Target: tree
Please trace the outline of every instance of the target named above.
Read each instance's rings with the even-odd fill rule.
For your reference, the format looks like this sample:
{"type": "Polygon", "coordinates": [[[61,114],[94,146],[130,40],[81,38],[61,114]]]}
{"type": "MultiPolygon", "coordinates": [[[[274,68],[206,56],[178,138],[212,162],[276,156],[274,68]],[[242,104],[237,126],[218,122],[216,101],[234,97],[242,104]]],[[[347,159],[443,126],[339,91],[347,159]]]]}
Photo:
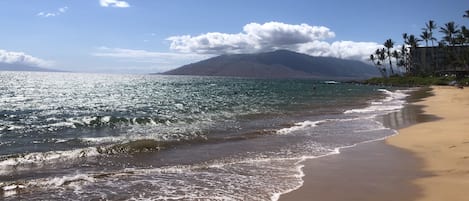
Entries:
{"type": "MultiPolygon", "coordinates": [[[[426,52],[428,49],[428,41],[431,40],[432,37],[430,32],[425,28],[424,29],[424,30],[420,36],[420,37],[424,42],[425,40],[425,46],[426,48],[424,50],[424,55],[423,62],[424,60],[423,67],[424,65],[425,69],[432,69],[432,72],[434,69],[434,65],[432,65],[431,63],[430,68],[428,67],[427,62],[426,56],[427,56],[426,52]]],[[[433,46],[431,49],[431,57],[432,63],[434,63],[433,50],[433,46]]]]}
{"type": "Polygon", "coordinates": [[[403,33],[402,36],[404,40],[404,42],[408,40],[408,33],[403,33]]]}
{"type": "Polygon", "coordinates": [[[430,40],[431,36],[428,30],[424,30],[420,36],[420,37],[424,42],[425,40],[426,47],[428,47],[428,41],[430,40]]]}
{"type": "Polygon", "coordinates": [[[398,66],[400,57],[401,57],[399,52],[396,50],[395,49],[392,53],[392,57],[395,58],[395,62],[396,66],[398,66]]]}
{"type": "Polygon", "coordinates": [[[449,22],[445,24],[443,28],[442,26],[440,29],[441,34],[442,33],[446,35],[443,37],[443,41],[448,43],[449,45],[454,46],[456,45],[456,34],[460,33],[459,32],[458,27],[454,22],[449,22]]]}
{"type": "Polygon", "coordinates": [[[465,27],[467,26],[461,26],[460,33],[459,33],[461,38],[464,40],[461,41],[462,45],[467,45],[469,42],[469,30],[465,27]]]}
{"type": "Polygon", "coordinates": [[[392,62],[391,57],[392,59],[391,49],[392,49],[394,45],[394,41],[393,43],[392,39],[389,39],[385,41],[384,46],[385,46],[387,50],[386,53],[387,51],[387,56],[389,60],[390,69],[391,73],[391,75],[394,75],[394,71],[392,66],[392,62]]]}
{"type": "Polygon", "coordinates": [[[429,20],[426,24],[425,22],[425,27],[424,31],[428,33],[428,35],[426,38],[426,46],[428,47],[427,39],[428,40],[430,40],[432,48],[431,49],[432,71],[434,71],[437,66],[436,57],[434,51],[434,41],[438,41],[437,40],[434,36],[433,38],[433,29],[434,31],[437,27],[436,23],[432,20],[429,20]]]}
{"type": "Polygon", "coordinates": [[[462,16],[465,18],[469,18],[469,10],[466,10],[464,15],[462,16]]]}
{"type": "Polygon", "coordinates": [[[419,46],[419,42],[422,41],[413,35],[409,35],[408,37],[407,44],[408,45],[412,47],[413,48],[415,48],[419,46]]]}
{"type": "MultiPolygon", "coordinates": [[[[375,66],[379,71],[381,73],[382,77],[384,77],[385,79],[386,75],[385,72],[383,68],[381,68],[381,64],[378,60],[378,62],[376,62],[377,58],[378,57],[373,54],[371,54],[369,58],[369,59],[375,66]]],[[[378,50],[379,52],[379,49],[378,50]]]]}
{"type": "Polygon", "coordinates": [[[433,48],[434,44],[433,42],[437,40],[435,39],[437,38],[433,37],[433,29],[434,31],[437,27],[436,23],[433,20],[429,20],[427,24],[426,22],[426,29],[428,32],[429,36],[429,40],[431,40],[431,44],[433,48]]]}
{"type": "MultiPolygon", "coordinates": [[[[381,48],[383,49],[376,49],[374,56],[373,54],[373,59],[376,60],[378,60],[375,65],[379,69],[383,76],[383,77],[387,77],[386,74],[386,67],[384,66],[383,65],[386,59],[386,52],[385,48],[381,48]]],[[[372,58],[371,57],[370,55],[370,61],[372,58]]]]}
{"type": "Polygon", "coordinates": [[[407,47],[406,49],[406,45],[402,45],[401,48],[401,59],[398,66],[400,66],[404,67],[405,71],[405,72],[409,72],[409,68],[407,67],[409,67],[408,60],[409,62],[408,56],[409,58],[408,49],[407,47]]]}
{"type": "Polygon", "coordinates": [[[406,41],[405,42],[406,45],[411,47],[408,53],[408,59],[407,61],[408,69],[410,72],[415,74],[415,73],[419,72],[419,69],[416,69],[419,67],[414,66],[412,57],[413,53],[412,55],[413,50],[419,46],[419,42],[422,41],[416,37],[414,37],[416,36],[412,34],[408,36],[406,41]]]}

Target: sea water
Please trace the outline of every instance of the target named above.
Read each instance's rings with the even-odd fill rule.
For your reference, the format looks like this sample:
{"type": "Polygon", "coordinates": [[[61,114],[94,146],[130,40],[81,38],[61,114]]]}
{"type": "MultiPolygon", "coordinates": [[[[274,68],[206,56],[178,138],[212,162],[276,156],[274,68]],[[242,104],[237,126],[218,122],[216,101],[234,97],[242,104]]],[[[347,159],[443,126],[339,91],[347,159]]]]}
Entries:
{"type": "Polygon", "coordinates": [[[62,73],[0,72],[0,198],[6,200],[219,200],[276,200],[280,194],[288,192],[303,185],[301,163],[305,159],[315,158],[339,153],[340,148],[380,139],[395,134],[394,130],[384,127],[377,117],[403,108],[405,91],[353,84],[326,84],[321,81],[294,79],[255,79],[208,77],[143,75],[118,75],[62,73]]]}

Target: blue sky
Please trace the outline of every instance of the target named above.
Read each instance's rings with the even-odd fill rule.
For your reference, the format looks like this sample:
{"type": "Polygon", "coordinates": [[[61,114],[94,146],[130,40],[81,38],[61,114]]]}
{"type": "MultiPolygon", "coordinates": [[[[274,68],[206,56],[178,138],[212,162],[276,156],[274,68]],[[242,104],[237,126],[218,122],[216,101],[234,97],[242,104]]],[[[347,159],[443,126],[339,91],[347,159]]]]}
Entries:
{"type": "Polygon", "coordinates": [[[220,54],[261,52],[277,49],[288,49],[316,56],[330,56],[362,60],[387,39],[391,38],[398,43],[402,43],[401,36],[404,32],[419,35],[424,24],[431,19],[436,21],[438,26],[453,20],[458,24],[469,26],[469,19],[462,19],[463,12],[469,9],[469,2],[465,0],[397,0],[393,1],[363,0],[346,1],[332,0],[317,1],[313,0],[238,0],[234,1],[224,0],[102,0],[1,0],[0,5],[0,62],[19,63],[71,71],[122,73],[146,73],[163,71],[220,54]]]}

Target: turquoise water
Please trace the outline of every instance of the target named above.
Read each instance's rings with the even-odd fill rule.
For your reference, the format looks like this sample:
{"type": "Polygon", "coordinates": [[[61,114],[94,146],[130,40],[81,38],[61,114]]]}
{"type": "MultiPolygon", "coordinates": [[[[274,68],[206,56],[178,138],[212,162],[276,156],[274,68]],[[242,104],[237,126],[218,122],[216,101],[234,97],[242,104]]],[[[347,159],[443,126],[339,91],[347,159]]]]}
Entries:
{"type": "Polygon", "coordinates": [[[307,80],[285,80],[168,76],[53,73],[0,72],[0,186],[3,190],[3,199],[44,199],[48,200],[77,199],[84,200],[99,199],[214,200],[272,200],[278,195],[301,185],[301,174],[298,163],[302,159],[337,153],[338,148],[391,135],[394,131],[383,126],[374,117],[398,110],[403,104],[401,92],[392,92],[375,87],[350,84],[325,84],[321,81],[307,80]]]}

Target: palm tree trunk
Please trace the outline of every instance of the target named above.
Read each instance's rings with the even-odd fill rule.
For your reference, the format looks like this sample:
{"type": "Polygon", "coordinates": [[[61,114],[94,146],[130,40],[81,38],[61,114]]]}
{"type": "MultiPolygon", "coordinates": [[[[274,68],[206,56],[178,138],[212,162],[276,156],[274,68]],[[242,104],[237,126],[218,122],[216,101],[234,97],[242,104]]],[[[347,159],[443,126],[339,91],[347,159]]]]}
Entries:
{"type": "Polygon", "coordinates": [[[391,75],[394,75],[394,71],[392,65],[392,59],[389,49],[388,51],[389,63],[390,65],[391,75]]]}
{"type": "Polygon", "coordinates": [[[433,40],[431,40],[431,45],[432,45],[431,49],[432,63],[432,74],[435,74],[435,70],[438,69],[438,62],[437,64],[435,55],[434,50],[434,48],[435,50],[433,40]]]}

